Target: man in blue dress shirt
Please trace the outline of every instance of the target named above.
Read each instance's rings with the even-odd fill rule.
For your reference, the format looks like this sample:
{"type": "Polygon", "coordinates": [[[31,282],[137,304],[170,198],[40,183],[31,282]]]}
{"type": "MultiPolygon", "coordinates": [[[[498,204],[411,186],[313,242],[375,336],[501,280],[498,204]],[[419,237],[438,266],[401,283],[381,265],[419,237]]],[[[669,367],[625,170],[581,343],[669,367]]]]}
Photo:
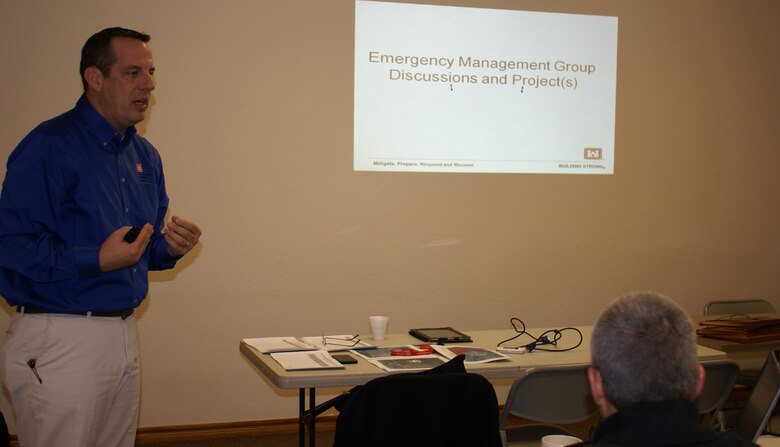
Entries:
{"type": "Polygon", "coordinates": [[[174,215],[166,226],[168,203],[161,160],[158,151],[133,127],[144,119],[155,86],[154,67],[148,35],[123,28],[109,28],[93,35],[83,46],[80,69],[84,92],[73,109],[36,127],[9,156],[0,202],[0,293],[16,311],[0,348],[0,378],[10,393],[20,446],[134,446],[140,394],[140,365],[135,310],[148,293],[148,270],[170,269],[197,244],[202,231],[193,223],[174,215]],[[135,239],[125,237],[132,226],[140,228],[135,239]]]}

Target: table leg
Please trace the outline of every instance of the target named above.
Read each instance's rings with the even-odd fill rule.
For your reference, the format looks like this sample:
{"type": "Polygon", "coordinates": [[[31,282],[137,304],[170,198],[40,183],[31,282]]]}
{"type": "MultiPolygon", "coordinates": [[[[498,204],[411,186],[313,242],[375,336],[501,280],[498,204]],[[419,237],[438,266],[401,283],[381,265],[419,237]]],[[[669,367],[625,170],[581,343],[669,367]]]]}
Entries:
{"type": "Polygon", "coordinates": [[[315,437],[316,433],[315,424],[317,413],[316,408],[316,403],[315,388],[309,388],[309,410],[306,409],[306,401],[305,396],[306,392],[306,388],[299,388],[299,447],[306,447],[305,436],[307,425],[309,430],[309,447],[315,447],[315,437]]]}
{"type": "Polygon", "coordinates": [[[299,391],[299,447],[305,447],[305,435],[306,427],[305,429],[306,422],[305,418],[306,414],[305,407],[305,388],[300,388],[299,391]]]}
{"type": "Polygon", "coordinates": [[[310,425],[309,427],[309,436],[310,438],[309,447],[315,447],[315,426],[316,416],[315,405],[316,407],[315,398],[315,388],[309,388],[309,401],[310,399],[309,408],[310,425]]]}

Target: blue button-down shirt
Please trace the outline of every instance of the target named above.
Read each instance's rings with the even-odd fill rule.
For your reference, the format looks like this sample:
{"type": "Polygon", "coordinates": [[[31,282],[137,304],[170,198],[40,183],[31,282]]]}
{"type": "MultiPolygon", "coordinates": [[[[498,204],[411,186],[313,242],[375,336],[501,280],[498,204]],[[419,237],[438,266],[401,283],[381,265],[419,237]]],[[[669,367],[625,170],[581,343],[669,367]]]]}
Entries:
{"type": "Polygon", "coordinates": [[[148,288],[148,271],[172,268],[178,258],[170,255],[162,233],[168,202],[160,156],[156,149],[132,127],[122,137],[82,96],[73,109],[38,126],[17,147],[9,157],[0,200],[0,292],[11,305],[31,305],[58,312],[109,311],[136,308],[146,296],[148,288]],[[112,232],[123,226],[140,226],[150,222],[156,231],[147,249],[137,265],[106,273],[99,272],[99,247],[112,232]]]}

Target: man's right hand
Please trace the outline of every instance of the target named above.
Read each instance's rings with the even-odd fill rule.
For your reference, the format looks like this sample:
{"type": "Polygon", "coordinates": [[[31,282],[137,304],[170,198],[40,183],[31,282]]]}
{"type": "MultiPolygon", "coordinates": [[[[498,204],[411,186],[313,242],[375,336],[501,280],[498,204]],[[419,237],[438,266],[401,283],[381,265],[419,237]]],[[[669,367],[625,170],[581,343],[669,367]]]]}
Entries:
{"type": "Polygon", "coordinates": [[[101,272],[109,272],[134,265],[138,262],[145,251],[148,244],[153,233],[153,228],[151,224],[147,223],[141,229],[139,234],[133,243],[128,243],[124,241],[125,234],[129,231],[131,227],[122,227],[110,234],[100,247],[99,258],[101,272]]]}

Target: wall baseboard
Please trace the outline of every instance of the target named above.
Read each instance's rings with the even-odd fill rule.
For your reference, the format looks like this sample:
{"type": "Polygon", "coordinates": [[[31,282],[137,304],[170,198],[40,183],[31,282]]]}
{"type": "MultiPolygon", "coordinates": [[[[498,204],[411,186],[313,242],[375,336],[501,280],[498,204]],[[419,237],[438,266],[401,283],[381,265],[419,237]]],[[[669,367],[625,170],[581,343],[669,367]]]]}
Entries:
{"type": "MultiPolygon", "coordinates": [[[[136,445],[143,445],[148,446],[157,443],[175,441],[180,442],[207,439],[225,439],[298,434],[298,418],[284,419],[262,420],[234,422],[181,425],[154,427],[139,427],[136,438],[136,445]]],[[[316,421],[316,432],[335,432],[336,416],[319,416],[316,421]]]]}
{"type": "MultiPolygon", "coordinates": [[[[198,424],[164,426],[154,427],[140,427],[137,432],[136,441],[136,446],[151,446],[164,442],[189,442],[206,439],[224,439],[249,438],[284,435],[298,435],[298,419],[293,417],[288,419],[280,419],[198,424]]],[[[318,416],[316,422],[316,429],[318,433],[335,432],[336,416],[318,416]]],[[[11,447],[20,447],[15,433],[11,438],[11,447]]]]}
{"type": "MultiPolygon", "coordinates": [[[[137,432],[135,446],[152,446],[163,443],[179,442],[184,444],[204,439],[221,440],[244,438],[258,438],[285,435],[298,436],[298,418],[293,418],[197,424],[162,426],[156,427],[140,427],[137,432]]],[[[316,422],[316,433],[335,433],[337,416],[318,416],[316,422]]],[[[580,424],[574,424],[570,427],[576,435],[579,428],[582,432],[581,436],[587,436],[593,425],[595,421],[586,421],[580,424]]],[[[11,447],[20,447],[15,435],[11,435],[11,447]]],[[[524,420],[510,415],[510,421],[522,424],[524,420]]]]}

